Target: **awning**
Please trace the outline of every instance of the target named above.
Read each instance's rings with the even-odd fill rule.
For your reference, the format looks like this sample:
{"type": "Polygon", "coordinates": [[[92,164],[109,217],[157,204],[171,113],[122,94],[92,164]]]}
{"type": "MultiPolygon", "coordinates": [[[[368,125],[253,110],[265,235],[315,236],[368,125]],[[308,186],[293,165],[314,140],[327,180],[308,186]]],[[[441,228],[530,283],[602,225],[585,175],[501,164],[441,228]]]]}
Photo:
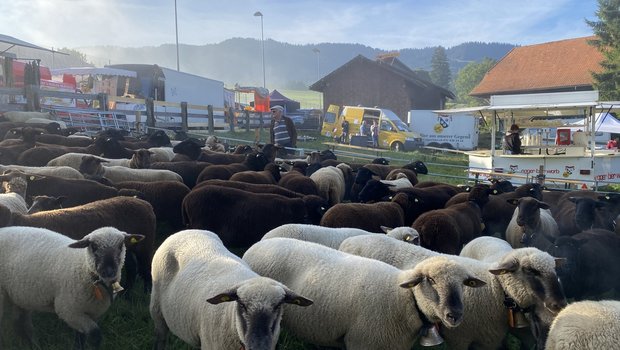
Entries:
{"type": "Polygon", "coordinates": [[[455,114],[467,114],[467,113],[471,114],[489,109],[489,106],[479,106],[475,107],[467,107],[451,109],[438,110],[434,110],[431,112],[438,114],[448,115],[455,114]]]}
{"type": "Polygon", "coordinates": [[[89,67],[73,67],[69,68],[52,69],[51,71],[52,75],[60,75],[64,74],[77,75],[103,75],[118,76],[133,77],[137,77],[137,73],[134,71],[127,70],[115,68],[103,67],[105,68],[89,67]]]}
{"type": "Polygon", "coordinates": [[[10,44],[10,46],[4,50],[0,51],[1,54],[9,50],[15,46],[25,47],[35,49],[66,55],[68,54],[57,51],[52,50],[33,44],[24,41],[7,35],[0,34],[0,43],[10,44]]]}

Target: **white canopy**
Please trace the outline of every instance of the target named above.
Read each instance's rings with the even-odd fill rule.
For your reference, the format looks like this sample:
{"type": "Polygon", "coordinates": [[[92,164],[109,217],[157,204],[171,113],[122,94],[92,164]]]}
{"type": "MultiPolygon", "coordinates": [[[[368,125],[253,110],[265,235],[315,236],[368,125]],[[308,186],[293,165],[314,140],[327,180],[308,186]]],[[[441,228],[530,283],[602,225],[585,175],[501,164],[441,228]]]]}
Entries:
{"type": "Polygon", "coordinates": [[[51,71],[52,75],[70,74],[71,75],[103,75],[118,76],[133,77],[137,77],[137,73],[133,71],[115,68],[103,67],[104,68],[90,67],[73,67],[69,68],[52,69],[51,71]]]}
{"type": "MultiPolygon", "coordinates": [[[[615,133],[620,134],[620,122],[614,116],[609,113],[597,113],[595,121],[595,132],[602,132],[615,133]]],[[[569,124],[571,130],[583,129],[587,119],[582,119],[582,120],[569,124]]]]}

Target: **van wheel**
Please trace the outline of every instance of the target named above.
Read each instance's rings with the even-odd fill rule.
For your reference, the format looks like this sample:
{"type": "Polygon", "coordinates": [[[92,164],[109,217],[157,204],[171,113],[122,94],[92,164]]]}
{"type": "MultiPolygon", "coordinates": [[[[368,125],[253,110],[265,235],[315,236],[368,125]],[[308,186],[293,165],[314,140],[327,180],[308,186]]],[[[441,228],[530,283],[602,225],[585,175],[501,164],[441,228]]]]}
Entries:
{"type": "Polygon", "coordinates": [[[402,152],[404,151],[404,147],[402,143],[400,142],[394,142],[391,146],[392,151],[398,152],[402,152]]]}

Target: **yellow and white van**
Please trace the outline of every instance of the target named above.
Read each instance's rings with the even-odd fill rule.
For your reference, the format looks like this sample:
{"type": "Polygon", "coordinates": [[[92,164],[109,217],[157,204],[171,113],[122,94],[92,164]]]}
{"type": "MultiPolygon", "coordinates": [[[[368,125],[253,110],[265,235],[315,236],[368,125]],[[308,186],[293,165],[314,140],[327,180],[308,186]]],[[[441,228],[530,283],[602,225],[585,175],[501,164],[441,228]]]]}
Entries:
{"type": "MultiPolygon", "coordinates": [[[[409,128],[395,113],[388,109],[380,108],[374,108],[355,106],[343,106],[340,114],[340,107],[335,105],[330,105],[324,116],[321,132],[322,135],[330,137],[339,137],[342,133],[342,129],[341,125],[345,117],[349,124],[349,144],[359,146],[372,146],[370,136],[366,137],[359,135],[360,131],[360,126],[363,120],[368,120],[368,127],[376,120],[380,128],[379,135],[379,147],[396,151],[410,151],[423,146],[422,140],[419,134],[412,131],[409,128]]],[[[368,136],[371,130],[367,130],[368,136]]]]}

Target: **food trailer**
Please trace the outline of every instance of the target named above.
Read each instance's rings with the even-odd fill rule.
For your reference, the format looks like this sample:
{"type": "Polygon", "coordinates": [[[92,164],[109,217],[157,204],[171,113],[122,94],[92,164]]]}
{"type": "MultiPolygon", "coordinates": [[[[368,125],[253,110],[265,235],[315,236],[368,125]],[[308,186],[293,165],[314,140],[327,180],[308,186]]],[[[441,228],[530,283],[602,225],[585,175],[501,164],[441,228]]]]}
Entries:
{"type": "Polygon", "coordinates": [[[620,154],[617,149],[607,149],[596,144],[596,135],[601,127],[596,120],[596,115],[614,118],[613,113],[620,108],[620,101],[606,102],[598,101],[598,91],[570,92],[511,95],[493,95],[488,106],[480,107],[479,111],[489,121],[492,132],[491,149],[466,152],[469,158],[469,177],[475,179],[504,178],[516,184],[536,182],[552,187],[591,189],[610,183],[620,183],[620,154]],[[501,147],[503,139],[499,137],[512,124],[518,124],[521,130],[528,130],[527,142],[523,142],[523,154],[505,154],[501,147]],[[576,119],[583,120],[583,125],[567,122],[576,119]]]}

